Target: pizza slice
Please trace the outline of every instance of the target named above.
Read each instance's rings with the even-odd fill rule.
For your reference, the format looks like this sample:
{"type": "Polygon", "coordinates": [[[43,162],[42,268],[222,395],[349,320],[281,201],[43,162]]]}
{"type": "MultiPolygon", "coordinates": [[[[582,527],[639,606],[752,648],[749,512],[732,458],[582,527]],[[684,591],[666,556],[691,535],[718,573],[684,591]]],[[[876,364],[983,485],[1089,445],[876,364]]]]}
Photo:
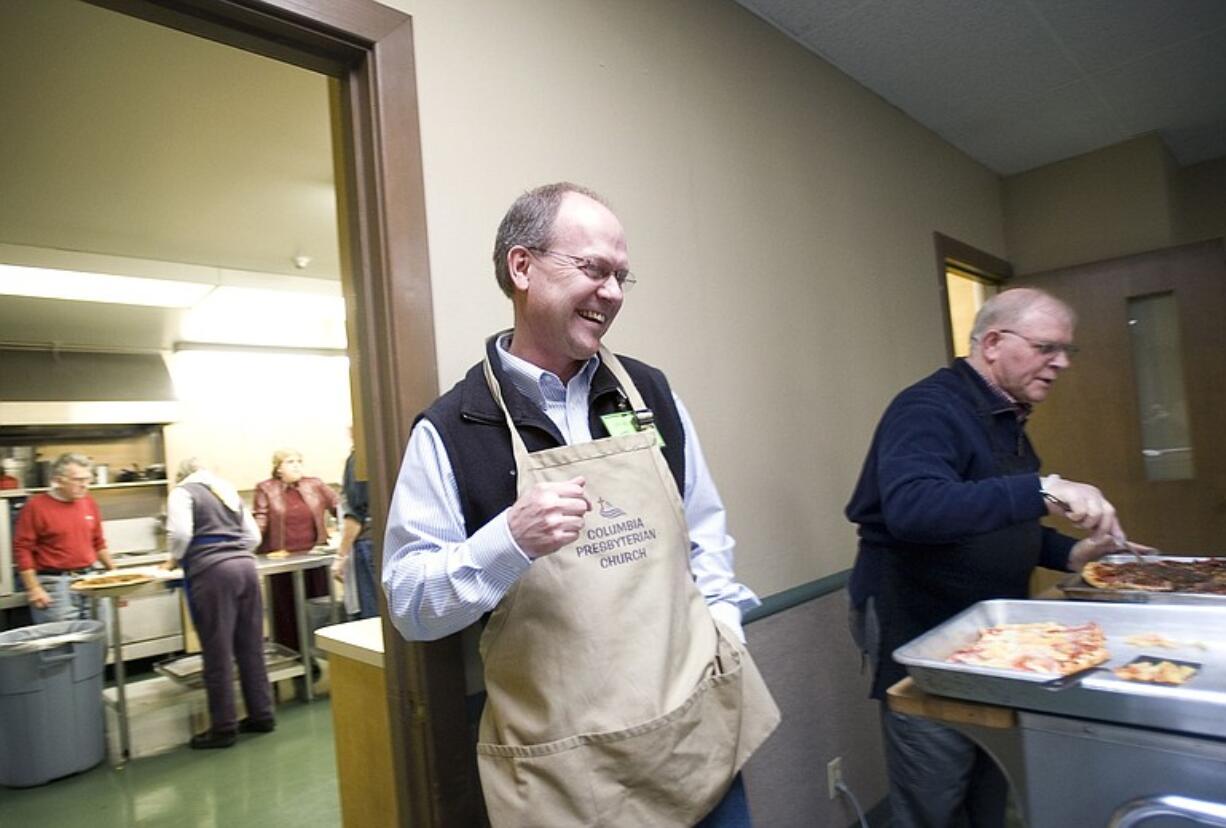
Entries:
{"type": "Polygon", "coordinates": [[[954,652],[946,660],[953,663],[1056,675],[1065,675],[1095,666],[1109,659],[1110,655],[1105,645],[1105,635],[1099,625],[1093,622],[1080,625],[1067,625],[1049,622],[998,625],[983,629],[975,642],[954,652]]]}
{"type": "Polygon", "coordinates": [[[1188,662],[1176,662],[1165,660],[1139,658],[1127,664],[1112,670],[1116,676],[1125,680],[1176,686],[1181,685],[1198,672],[1198,666],[1188,662]]]}
{"type": "Polygon", "coordinates": [[[1174,581],[1164,574],[1161,569],[1139,562],[1124,562],[1116,563],[1101,561],[1093,561],[1083,568],[1081,576],[1087,583],[1096,588],[1110,590],[1134,590],[1156,592],[1169,592],[1175,589],[1174,581]]]}

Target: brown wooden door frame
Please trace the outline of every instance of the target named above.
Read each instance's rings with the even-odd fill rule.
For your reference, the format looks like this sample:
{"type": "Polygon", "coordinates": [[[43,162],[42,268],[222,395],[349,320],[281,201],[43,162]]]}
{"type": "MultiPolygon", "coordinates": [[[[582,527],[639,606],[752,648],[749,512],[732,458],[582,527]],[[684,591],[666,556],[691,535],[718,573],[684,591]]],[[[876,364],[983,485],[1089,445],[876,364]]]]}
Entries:
{"type": "MultiPolygon", "coordinates": [[[[391,495],[414,416],[437,396],[437,378],[411,18],[373,0],[86,0],[106,8],[332,76],[339,81],[342,125],[338,132],[343,163],[338,165],[343,268],[351,275],[357,313],[357,342],[348,346],[360,366],[361,410],[376,533],[382,538],[391,495]]],[[[466,715],[463,663],[458,635],[430,644],[406,644],[383,616],[391,736],[400,823],[407,826],[478,825],[482,819],[481,798],[466,715]]]]}
{"type": "Polygon", "coordinates": [[[953,267],[1002,285],[1012,278],[1013,270],[1010,263],[939,232],[933,232],[936,259],[940,304],[946,339],[947,362],[952,363],[955,355],[955,344],[952,337],[952,323],[949,311],[949,298],[946,277],[946,268],[953,267]]]}

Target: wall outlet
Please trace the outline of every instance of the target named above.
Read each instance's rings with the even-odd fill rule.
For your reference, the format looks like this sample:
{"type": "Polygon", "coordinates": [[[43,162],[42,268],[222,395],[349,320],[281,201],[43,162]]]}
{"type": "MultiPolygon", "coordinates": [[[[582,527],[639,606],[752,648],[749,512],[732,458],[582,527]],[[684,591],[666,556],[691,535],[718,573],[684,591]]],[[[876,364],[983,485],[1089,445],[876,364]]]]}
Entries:
{"type": "Polygon", "coordinates": [[[828,795],[831,800],[836,799],[838,795],[837,786],[843,782],[842,761],[841,757],[836,757],[828,762],[827,767],[828,795]]]}

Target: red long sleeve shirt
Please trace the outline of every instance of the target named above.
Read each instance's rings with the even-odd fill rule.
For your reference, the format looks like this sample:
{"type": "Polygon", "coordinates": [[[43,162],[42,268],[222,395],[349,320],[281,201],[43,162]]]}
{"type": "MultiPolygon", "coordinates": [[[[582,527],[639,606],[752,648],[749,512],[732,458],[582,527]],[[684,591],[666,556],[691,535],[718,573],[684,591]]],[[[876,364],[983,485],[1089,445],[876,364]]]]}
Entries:
{"type": "Polygon", "coordinates": [[[13,548],[17,570],[41,569],[71,570],[89,567],[97,560],[99,551],[106,548],[102,530],[100,513],[94,498],[87,496],[75,501],[61,501],[45,493],[31,497],[19,513],[15,528],[13,548]]]}

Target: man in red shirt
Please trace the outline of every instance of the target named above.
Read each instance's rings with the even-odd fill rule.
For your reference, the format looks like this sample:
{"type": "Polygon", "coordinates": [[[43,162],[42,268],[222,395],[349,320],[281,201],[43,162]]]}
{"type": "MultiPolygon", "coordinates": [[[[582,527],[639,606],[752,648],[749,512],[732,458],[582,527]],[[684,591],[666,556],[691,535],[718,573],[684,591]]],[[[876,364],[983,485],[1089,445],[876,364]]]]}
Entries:
{"type": "Polygon", "coordinates": [[[106,548],[98,505],[88,493],[91,476],[90,460],[81,454],[70,453],[59,456],[54,465],[51,491],[30,498],[18,515],[13,546],[15,562],[27,593],[33,624],[88,618],[88,599],[69,590],[72,577],[90,568],[100,560],[107,569],[114,569],[114,564],[106,548]]]}

